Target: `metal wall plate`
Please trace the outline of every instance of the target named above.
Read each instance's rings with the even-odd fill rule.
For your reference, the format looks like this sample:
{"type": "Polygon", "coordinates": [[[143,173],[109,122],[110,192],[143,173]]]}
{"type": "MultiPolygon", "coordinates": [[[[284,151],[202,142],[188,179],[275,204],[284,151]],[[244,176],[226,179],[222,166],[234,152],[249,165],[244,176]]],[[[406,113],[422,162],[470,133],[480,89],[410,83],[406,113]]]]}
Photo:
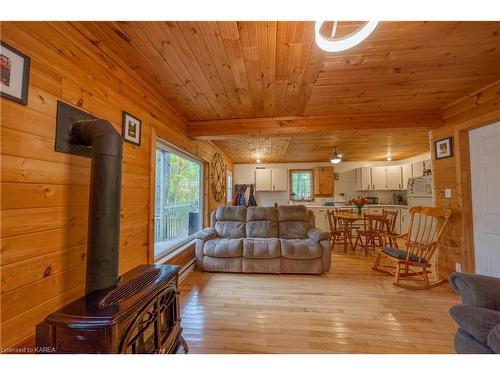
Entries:
{"type": "Polygon", "coordinates": [[[91,157],[91,152],[90,148],[84,147],[81,146],[72,142],[69,131],[72,124],[77,121],[84,120],[95,119],[96,117],[77,108],[71,106],[58,100],[57,104],[56,133],[55,151],[87,157],[91,157]]]}

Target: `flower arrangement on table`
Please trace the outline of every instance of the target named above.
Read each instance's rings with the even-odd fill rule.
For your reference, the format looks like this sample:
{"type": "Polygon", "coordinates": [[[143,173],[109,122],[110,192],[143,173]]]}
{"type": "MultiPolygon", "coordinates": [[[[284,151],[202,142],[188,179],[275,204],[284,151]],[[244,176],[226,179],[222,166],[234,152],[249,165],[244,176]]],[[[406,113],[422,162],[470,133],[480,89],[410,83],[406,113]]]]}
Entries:
{"type": "Polygon", "coordinates": [[[351,200],[351,203],[355,205],[358,211],[357,210],[358,215],[361,215],[363,206],[367,204],[367,198],[363,197],[356,197],[351,200]]]}

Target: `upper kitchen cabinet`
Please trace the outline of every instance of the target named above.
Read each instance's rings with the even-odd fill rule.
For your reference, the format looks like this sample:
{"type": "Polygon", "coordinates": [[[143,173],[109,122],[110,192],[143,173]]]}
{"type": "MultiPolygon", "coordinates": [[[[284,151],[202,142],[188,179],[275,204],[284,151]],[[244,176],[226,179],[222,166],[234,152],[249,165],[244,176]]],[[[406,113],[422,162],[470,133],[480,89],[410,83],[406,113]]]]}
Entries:
{"type": "Polygon", "coordinates": [[[278,168],[257,168],[255,171],[255,187],[256,191],[286,191],[288,188],[288,177],[286,169],[278,168]]]}
{"type": "Polygon", "coordinates": [[[272,191],[272,170],[270,169],[256,169],[255,172],[255,187],[256,191],[272,191]]]}
{"type": "Polygon", "coordinates": [[[275,191],[287,191],[288,189],[288,171],[287,169],[279,168],[273,168],[272,171],[271,175],[272,183],[272,190],[275,191]]]}
{"type": "Polygon", "coordinates": [[[407,166],[395,165],[386,167],[382,166],[378,167],[364,167],[356,169],[356,182],[357,190],[361,191],[368,190],[402,190],[406,189],[408,170],[411,169],[411,165],[407,166]]]}
{"type": "Polygon", "coordinates": [[[422,161],[413,163],[412,164],[413,177],[418,177],[423,176],[424,167],[424,163],[422,161]]]}
{"type": "Polygon", "coordinates": [[[365,190],[372,190],[372,185],[371,168],[367,167],[363,167],[361,168],[357,168],[356,171],[356,189],[360,191],[365,190]]]}
{"type": "Polygon", "coordinates": [[[402,189],[405,190],[407,189],[408,182],[409,178],[411,178],[413,177],[412,166],[411,164],[405,164],[401,166],[402,180],[402,189]]]}
{"type": "Polygon", "coordinates": [[[314,196],[332,196],[334,193],[334,168],[330,166],[323,166],[314,168],[314,196]]]}
{"type": "Polygon", "coordinates": [[[402,166],[400,165],[395,165],[393,166],[388,166],[386,169],[387,182],[386,187],[387,190],[401,190],[403,185],[402,180],[402,166]]]}
{"type": "Polygon", "coordinates": [[[371,190],[386,190],[387,188],[387,174],[386,167],[372,167],[371,170],[372,181],[371,190]]]}
{"type": "Polygon", "coordinates": [[[431,159],[430,159],[423,161],[424,167],[424,172],[427,171],[429,175],[430,174],[432,169],[432,163],[431,159]]]}

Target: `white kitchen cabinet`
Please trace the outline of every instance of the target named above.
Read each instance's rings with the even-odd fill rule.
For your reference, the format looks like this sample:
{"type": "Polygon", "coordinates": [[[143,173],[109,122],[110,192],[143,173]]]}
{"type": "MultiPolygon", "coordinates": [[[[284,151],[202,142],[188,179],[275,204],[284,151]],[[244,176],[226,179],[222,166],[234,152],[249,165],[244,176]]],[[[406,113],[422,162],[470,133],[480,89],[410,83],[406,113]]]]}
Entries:
{"type": "Polygon", "coordinates": [[[409,226],[410,216],[409,211],[407,208],[404,208],[400,209],[400,225],[398,234],[405,234],[408,232],[409,226]]]}
{"type": "Polygon", "coordinates": [[[256,191],[272,191],[272,170],[270,169],[256,169],[255,172],[255,187],[256,191]]]}
{"type": "Polygon", "coordinates": [[[275,191],[287,191],[288,187],[288,170],[283,168],[273,168],[271,173],[272,183],[272,190],[275,191]]]}
{"type": "Polygon", "coordinates": [[[424,171],[429,170],[433,169],[432,168],[432,164],[431,159],[430,159],[423,161],[423,165],[424,171]]]}
{"type": "Polygon", "coordinates": [[[315,219],[315,227],[329,232],[330,231],[328,219],[327,214],[327,209],[325,208],[316,208],[312,209],[313,213],[314,213],[315,219]]]}
{"type": "Polygon", "coordinates": [[[387,186],[387,180],[386,167],[372,167],[371,169],[372,183],[372,189],[370,190],[386,190],[387,186]]]}
{"type": "Polygon", "coordinates": [[[233,182],[235,184],[254,184],[255,182],[255,167],[243,165],[236,165],[234,169],[233,182]]]}
{"type": "Polygon", "coordinates": [[[287,184],[288,177],[287,170],[282,168],[271,169],[269,168],[257,168],[255,171],[255,185],[256,191],[286,191],[288,187],[288,182],[287,184]]]}
{"type": "Polygon", "coordinates": [[[372,215],[379,215],[383,214],[383,208],[379,207],[368,207],[366,213],[372,215]]]}
{"type": "Polygon", "coordinates": [[[357,190],[372,190],[372,185],[371,168],[367,167],[363,167],[361,168],[357,168],[356,171],[356,182],[357,190]]]}
{"type": "Polygon", "coordinates": [[[386,169],[387,178],[387,182],[386,186],[387,190],[402,190],[403,186],[402,181],[402,167],[399,165],[396,165],[392,166],[388,166],[386,169]]]}
{"type": "Polygon", "coordinates": [[[413,177],[412,166],[411,164],[405,164],[401,166],[402,174],[402,189],[405,190],[407,189],[408,181],[408,179],[413,177]]]}
{"type": "Polygon", "coordinates": [[[424,162],[421,161],[419,162],[412,163],[412,167],[413,177],[418,177],[423,176],[424,168],[424,162]]]}

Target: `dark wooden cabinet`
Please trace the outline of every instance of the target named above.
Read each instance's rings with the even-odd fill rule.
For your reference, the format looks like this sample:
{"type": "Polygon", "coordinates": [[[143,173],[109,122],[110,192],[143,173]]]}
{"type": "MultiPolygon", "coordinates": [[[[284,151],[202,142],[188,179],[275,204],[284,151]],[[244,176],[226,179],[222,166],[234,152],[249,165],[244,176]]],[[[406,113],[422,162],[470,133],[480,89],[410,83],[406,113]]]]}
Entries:
{"type": "Polygon", "coordinates": [[[314,196],[333,196],[334,192],[334,168],[330,166],[323,166],[314,168],[314,196]]]}
{"type": "Polygon", "coordinates": [[[142,265],[125,274],[116,287],[108,290],[92,292],[48,316],[45,321],[37,326],[36,346],[53,348],[50,352],[63,353],[176,353],[180,345],[187,351],[187,347],[181,336],[178,284],[178,267],[161,265],[154,266],[142,265]]]}

